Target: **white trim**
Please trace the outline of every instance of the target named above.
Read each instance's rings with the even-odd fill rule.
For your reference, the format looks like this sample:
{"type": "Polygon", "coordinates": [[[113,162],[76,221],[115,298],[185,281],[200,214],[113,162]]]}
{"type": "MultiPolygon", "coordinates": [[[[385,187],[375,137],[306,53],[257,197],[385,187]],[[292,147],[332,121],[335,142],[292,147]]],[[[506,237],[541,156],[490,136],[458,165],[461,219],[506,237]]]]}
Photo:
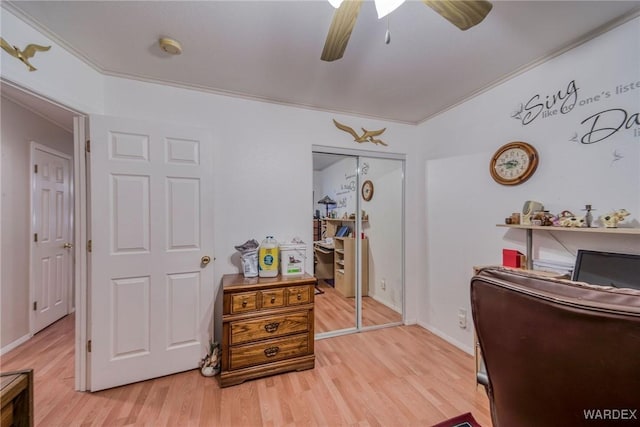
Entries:
{"type": "Polygon", "coordinates": [[[357,157],[360,156],[365,157],[389,159],[406,161],[406,154],[402,153],[363,150],[359,149],[352,149],[339,147],[325,146],[313,144],[312,147],[312,153],[334,154],[357,157]]]}
{"type": "Polygon", "coordinates": [[[393,310],[397,312],[403,313],[403,311],[402,307],[398,307],[395,305],[389,304],[388,301],[383,300],[379,298],[374,294],[375,295],[369,295],[367,296],[371,298],[382,305],[386,306],[388,308],[393,310]]]}
{"type": "MultiPolygon", "coordinates": [[[[13,81],[9,79],[4,76],[0,76],[0,81],[2,84],[21,91],[26,93],[38,99],[51,104],[59,108],[74,114],[82,115],[79,111],[68,106],[36,92],[29,88],[13,81]]],[[[48,118],[44,116],[39,113],[32,110],[29,106],[20,105],[32,112],[49,121],[55,124],[48,118]]],[[[3,96],[5,96],[13,102],[20,104],[19,102],[3,93],[3,96]]],[[[56,124],[57,127],[61,127],[60,124],[56,124]]]]}
{"type": "Polygon", "coordinates": [[[88,287],[87,279],[88,275],[88,258],[86,246],[88,232],[87,223],[87,175],[85,151],[86,132],[87,126],[85,117],[73,117],[74,129],[74,178],[74,215],[75,219],[74,228],[75,285],[75,308],[76,312],[75,325],[75,388],[78,392],[87,390],[87,375],[88,369],[86,348],[89,306],[88,308],[89,298],[87,297],[88,287]]]}
{"type": "Polygon", "coordinates": [[[474,354],[474,350],[472,346],[471,347],[459,341],[444,333],[438,329],[431,326],[422,322],[418,321],[417,324],[422,327],[426,329],[435,335],[439,337],[470,355],[473,356],[474,354]]]}
{"type": "Polygon", "coordinates": [[[0,349],[0,356],[5,354],[14,349],[20,345],[26,342],[34,336],[32,334],[28,334],[8,344],[0,349]]]}

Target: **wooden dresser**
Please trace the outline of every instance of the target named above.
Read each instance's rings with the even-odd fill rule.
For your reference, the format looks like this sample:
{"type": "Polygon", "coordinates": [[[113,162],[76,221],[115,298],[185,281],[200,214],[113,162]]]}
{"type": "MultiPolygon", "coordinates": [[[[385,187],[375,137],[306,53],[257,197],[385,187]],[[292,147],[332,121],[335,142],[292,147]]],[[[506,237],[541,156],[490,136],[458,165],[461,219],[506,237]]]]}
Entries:
{"type": "Polygon", "coordinates": [[[307,274],[298,277],[246,278],[241,274],[223,275],[223,311],[222,366],[219,383],[224,387],[239,384],[247,380],[290,371],[310,369],[315,366],[314,343],[314,289],[317,279],[307,274]]]}
{"type": "Polygon", "coordinates": [[[34,425],[33,418],[34,409],[33,398],[33,369],[3,373],[0,375],[1,385],[0,392],[1,408],[0,410],[2,427],[28,427],[34,425]]]}

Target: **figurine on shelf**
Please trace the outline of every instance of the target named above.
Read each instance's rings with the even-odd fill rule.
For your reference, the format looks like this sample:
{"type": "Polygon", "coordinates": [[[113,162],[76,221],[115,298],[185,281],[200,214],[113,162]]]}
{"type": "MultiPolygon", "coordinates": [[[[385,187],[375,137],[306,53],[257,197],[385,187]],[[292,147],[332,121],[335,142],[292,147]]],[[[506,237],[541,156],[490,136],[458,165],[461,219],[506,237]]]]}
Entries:
{"type": "Polygon", "coordinates": [[[554,219],[553,224],[554,226],[565,227],[572,227],[577,228],[585,226],[585,218],[576,216],[572,212],[568,210],[564,210],[554,219]]]}
{"type": "Polygon", "coordinates": [[[617,228],[618,223],[624,220],[624,219],[631,214],[625,209],[619,209],[601,216],[600,215],[600,219],[606,228],[617,228]]]}
{"type": "Polygon", "coordinates": [[[553,216],[548,212],[550,211],[546,211],[542,210],[544,211],[536,211],[531,219],[532,223],[532,224],[536,225],[545,226],[550,226],[554,225],[552,220],[553,216]]]}
{"type": "Polygon", "coordinates": [[[585,208],[583,211],[586,211],[585,217],[586,227],[591,227],[593,218],[591,212],[596,209],[592,209],[592,205],[586,203],[585,208]]]}

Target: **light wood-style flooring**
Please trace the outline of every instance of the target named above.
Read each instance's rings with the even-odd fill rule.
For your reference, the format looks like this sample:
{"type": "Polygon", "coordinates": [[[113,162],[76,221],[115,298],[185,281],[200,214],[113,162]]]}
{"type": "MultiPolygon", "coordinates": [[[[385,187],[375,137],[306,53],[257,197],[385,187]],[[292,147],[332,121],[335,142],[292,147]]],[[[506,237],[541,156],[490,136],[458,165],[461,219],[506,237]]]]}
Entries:
{"type": "MultiPolygon", "coordinates": [[[[320,279],[318,282],[318,288],[325,293],[315,295],[314,302],[315,332],[319,333],[333,331],[355,327],[356,323],[355,316],[355,298],[348,298],[344,297],[333,287],[327,284],[324,280],[320,279]]],[[[363,297],[362,310],[362,323],[364,327],[394,323],[403,321],[401,314],[370,297],[363,297]]]]}
{"type": "Polygon", "coordinates": [[[220,389],[216,378],[205,378],[195,370],[94,393],[73,391],[74,316],[67,316],[0,358],[2,372],[30,367],[35,369],[35,426],[242,426],[336,426],[347,425],[370,426],[427,426],[469,411],[483,427],[491,427],[487,398],[483,388],[475,386],[472,357],[418,326],[393,327],[316,341],[316,369],[285,374],[246,382],[241,385],[220,389]]]}

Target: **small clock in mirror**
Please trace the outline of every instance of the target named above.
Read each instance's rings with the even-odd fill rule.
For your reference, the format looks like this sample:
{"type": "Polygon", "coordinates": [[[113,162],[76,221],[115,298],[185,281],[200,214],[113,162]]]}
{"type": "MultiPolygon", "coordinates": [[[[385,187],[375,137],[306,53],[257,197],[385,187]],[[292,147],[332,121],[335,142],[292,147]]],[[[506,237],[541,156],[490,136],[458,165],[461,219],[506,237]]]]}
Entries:
{"type": "Polygon", "coordinates": [[[362,197],[365,201],[369,201],[372,199],[374,191],[374,186],[372,182],[373,181],[368,180],[363,183],[361,190],[362,197]]]}

